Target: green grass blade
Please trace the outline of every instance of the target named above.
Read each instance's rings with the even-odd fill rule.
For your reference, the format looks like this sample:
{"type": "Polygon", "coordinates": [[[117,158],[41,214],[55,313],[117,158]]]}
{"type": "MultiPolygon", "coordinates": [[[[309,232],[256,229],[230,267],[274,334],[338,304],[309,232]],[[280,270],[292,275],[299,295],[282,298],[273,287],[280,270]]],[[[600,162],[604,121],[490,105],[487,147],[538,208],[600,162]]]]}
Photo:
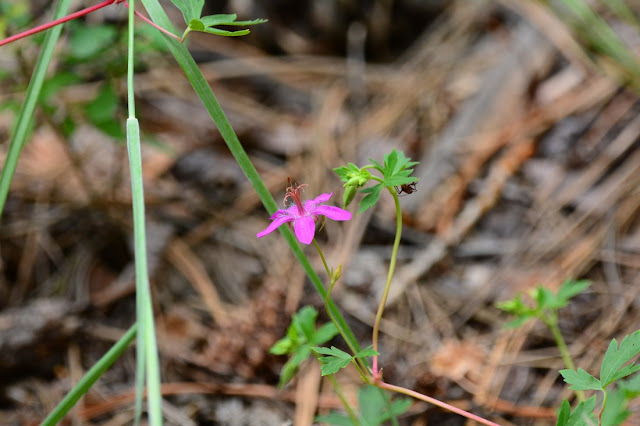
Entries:
{"type": "MultiPolygon", "coordinates": [[[[239,141],[206,80],[198,68],[195,62],[185,46],[165,37],[169,48],[184,72],[209,113],[235,159],[251,183],[268,213],[271,214],[277,210],[277,204],[262,181],[239,141]]],[[[321,280],[315,272],[290,230],[284,226],[279,228],[297,260],[299,261],[320,296],[324,300],[326,292],[321,280]]],[[[154,22],[168,30],[173,32],[173,27],[167,16],[159,4],[157,0],[141,0],[144,6],[154,22]]],[[[360,348],[353,333],[334,303],[330,301],[329,308],[347,337],[348,344],[359,352],[360,348]]]]}
{"type": "MultiPolygon", "coordinates": [[[[46,72],[51,60],[54,48],[59,38],[63,25],[59,25],[48,30],[45,37],[41,53],[36,63],[34,71],[27,90],[25,101],[18,115],[15,127],[13,131],[9,149],[0,177],[0,217],[1,217],[15,171],[20,153],[29,135],[33,116],[40,92],[46,76],[46,72]]],[[[61,0],[58,4],[54,13],[53,19],[59,19],[66,15],[72,0],[61,0]]]]}
{"type": "Polygon", "coordinates": [[[135,323],[114,345],[85,375],[78,383],[62,400],[42,423],[42,426],[52,426],[57,424],[101,376],[122,354],[136,337],[137,326],[135,323]]]}
{"type": "Polygon", "coordinates": [[[145,219],[145,212],[140,141],[138,119],[129,117],[127,121],[127,144],[130,166],[132,190],[134,233],[135,266],[136,276],[136,293],[137,313],[140,329],[138,344],[144,347],[137,352],[144,357],[145,363],[144,373],[146,378],[148,406],[150,425],[162,425],[161,397],[159,363],[148,272],[147,263],[145,219]]]}

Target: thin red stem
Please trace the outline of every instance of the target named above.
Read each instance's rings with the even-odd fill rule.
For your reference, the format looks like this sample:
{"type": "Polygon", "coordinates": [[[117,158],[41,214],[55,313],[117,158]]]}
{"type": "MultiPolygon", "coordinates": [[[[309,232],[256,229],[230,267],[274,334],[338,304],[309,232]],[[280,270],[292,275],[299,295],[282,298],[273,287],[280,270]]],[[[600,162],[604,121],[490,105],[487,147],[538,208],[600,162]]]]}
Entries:
{"type": "MultiPolygon", "coordinates": [[[[181,38],[172,33],[165,29],[159,26],[147,18],[143,15],[136,11],[134,11],[135,15],[137,16],[147,23],[163,33],[168,36],[175,39],[179,42],[182,42],[181,38]]],[[[125,0],[124,2],[127,7],[129,7],[129,3],[125,0]]]]}
{"type": "Polygon", "coordinates": [[[118,3],[123,0],[105,0],[100,3],[73,13],[57,20],[41,25],[21,33],[12,36],[0,41],[0,46],[4,45],[23,38],[48,29],[55,26],[83,16],[109,5],[113,3],[118,3]]]}
{"type": "MultiPolygon", "coordinates": [[[[10,43],[48,29],[53,27],[83,16],[100,9],[111,4],[124,2],[127,7],[130,5],[124,0],[105,0],[100,3],[73,13],[57,20],[44,24],[15,35],[9,37],[0,41],[0,46],[10,43]]],[[[137,16],[147,23],[170,37],[175,38],[178,42],[182,42],[181,38],[174,34],[155,24],[143,15],[136,11],[133,11],[137,16]]]]}
{"type": "Polygon", "coordinates": [[[475,415],[466,411],[436,399],[412,390],[390,384],[380,381],[376,381],[375,385],[380,388],[395,392],[404,394],[437,406],[465,417],[473,420],[479,423],[491,426],[501,426],[496,423],[475,415]]]}

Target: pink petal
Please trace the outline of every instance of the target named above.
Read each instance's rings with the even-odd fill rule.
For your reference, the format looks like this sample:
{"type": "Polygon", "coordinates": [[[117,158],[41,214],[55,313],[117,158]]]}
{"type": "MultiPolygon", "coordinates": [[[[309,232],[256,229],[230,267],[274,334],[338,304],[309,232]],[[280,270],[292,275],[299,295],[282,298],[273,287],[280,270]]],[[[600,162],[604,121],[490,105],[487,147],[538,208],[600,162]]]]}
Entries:
{"type": "MultiPolygon", "coordinates": [[[[273,222],[264,230],[256,234],[257,238],[260,238],[272,232],[280,226],[285,223],[294,220],[294,217],[288,215],[282,215],[279,217],[274,218],[273,222]]],[[[273,218],[278,212],[271,217],[273,218]]]]}
{"type": "Polygon", "coordinates": [[[343,221],[350,220],[352,216],[350,212],[334,206],[321,205],[321,206],[316,207],[313,211],[309,212],[314,215],[323,215],[333,220],[339,221],[343,221]]]}
{"type": "Polygon", "coordinates": [[[306,201],[305,204],[305,209],[306,211],[310,211],[312,210],[318,205],[329,200],[331,197],[333,193],[332,192],[327,194],[327,193],[319,195],[319,196],[314,199],[306,201]]]}
{"type": "Polygon", "coordinates": [[[296,236],[301,243],[306,244],[310,244],[314,238],[315,230],[315,222],[312,216],[302,216],[294,221],[294,229],[296,236]]]}
{"type": "Polygon", "coordinates": [[[270,220],[274,220],[283,216],[290,215],[293,213],[289,211],[291,209],[279,209],[281,210],[277,210],[270,218],[270,220]]]}

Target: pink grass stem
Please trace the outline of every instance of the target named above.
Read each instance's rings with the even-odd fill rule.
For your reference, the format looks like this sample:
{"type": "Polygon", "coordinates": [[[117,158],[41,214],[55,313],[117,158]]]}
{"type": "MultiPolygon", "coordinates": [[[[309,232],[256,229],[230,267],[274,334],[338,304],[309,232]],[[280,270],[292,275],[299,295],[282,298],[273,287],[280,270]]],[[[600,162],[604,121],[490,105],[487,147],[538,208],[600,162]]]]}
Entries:
{"type": "Polygon", "coordinates": [[[378,381],[374,384],[380,388],[399,393],[418,399],[437,406],[460,415],[475,421],[479,423],[491,426],[501,426],[498,424],[446,403],[412,390],[386,383],[382,381],[378,381]]]}
{"type": "Polygon", "coordinates": [[[83,16],[109,5],[113,3],[118,3],[123,0],[105,0],[100,3],[73,13],[57,20],[44,24],[18,34],[12,36],[0,41],[0,46],[4,45],[23,38],[51,28],[55,26],[83,16]]]}

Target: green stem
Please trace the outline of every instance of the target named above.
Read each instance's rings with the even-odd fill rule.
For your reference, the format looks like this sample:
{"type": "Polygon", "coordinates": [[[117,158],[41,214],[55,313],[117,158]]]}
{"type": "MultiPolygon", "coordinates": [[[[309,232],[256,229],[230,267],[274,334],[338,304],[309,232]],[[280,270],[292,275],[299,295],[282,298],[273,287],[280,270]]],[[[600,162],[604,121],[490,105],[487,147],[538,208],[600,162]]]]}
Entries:
{"type": "MultiPolygon", "coordinates": [[[[389,268],[387,279],[382,296],[375,319],[374,323],[372,339],[374,351],[378,351],[378,340],[379,328],[384,309],[390,289],[391,282],[395,269],[396,261],[400,243],[402,230],[402,215],[398,195],[391,187],[386,187],[394,199],[396,214],[396,233],[389,268]]],[[[374,377],[378,377],[379,373],[378,366],[378,357],[377,355],[373,357],[373,371],[374,377]]]]}
{"type": "Polygon", "coordinates": [[[603,393],[603,399],[602,403],[601,408],[598,415],[598,425],[602,425],[602,417],[605,410],[606,405],[608,398],[608,394],[606,390],[604,390],[603,393]]]}
{"type": "Polygon", "coordinates": [[[346,411],[354,426],[359,426],[359,421],[353,409],[350,405],[343,393],[339,384],[335,378],[336,377],[333,374],[325,376],[330,383],[334,389],[337,395],[341,401],[346,411]]]}
{"type": "Polygon", "coordinates": [[[62,400],[42,423],[42,426],[53,426],[57,424],[102,375],[122,354],[136,337],[137,326],[135,323],[116,343],[83,377],[78,383],[62,400]]]}
{"type": "MultiPolygon", "coordinates": [[[[547,325],[551,332],[562,357],[564,363],[567,368],[575,371],[576,368],[562,334],[559,328],[557,314],[554,312],[548,314],[546,317],[542,318],[543,322],[547,325]]],[[[585,401],[585,396],[583,391],[575,390],[576,396],[579,401],[585,401]]]]}
{"type": "MultiPolygon", "coordinates": [[[[9,191],[11,182],[16,170],[19,156],[22,149],[31,130],[33,117],[35,109],[46,75],[47,69],[50,63],[54,49],[62,30],[62,25],[53,28],[47,31],[43,44],[42,50],[36,62],[32,77],[28,86],[24,104],[22,106],[17,118],[15,127],[13,130],[11,140],[0,178],[0,216],[1,216],[9,191]]],[[[71,0],[61,0],[58,4],[54,13],[54,20],[63,17],[67,12],[70,6],[71,0]]]]}
{"type": "MultiPolygon", "coordinates": [[[[357,353],[357,348],[352,345],[346,335],[345,331],[341,326],[341,324],[337,321],[329,307],[331,293],[336,282],[339,277],[336,277],[327,264],[326,259],[322,251],[315,238],[314,237],[313,243],[322,261],[330,281],[329,287],[324,298],[324,304],[325,310],[354,355],[357,353]]],[[[364,381],[369,383],[368,375],[364,373],[369,369],[360,358],[354,358],[352,361],[364,381]]]]}

